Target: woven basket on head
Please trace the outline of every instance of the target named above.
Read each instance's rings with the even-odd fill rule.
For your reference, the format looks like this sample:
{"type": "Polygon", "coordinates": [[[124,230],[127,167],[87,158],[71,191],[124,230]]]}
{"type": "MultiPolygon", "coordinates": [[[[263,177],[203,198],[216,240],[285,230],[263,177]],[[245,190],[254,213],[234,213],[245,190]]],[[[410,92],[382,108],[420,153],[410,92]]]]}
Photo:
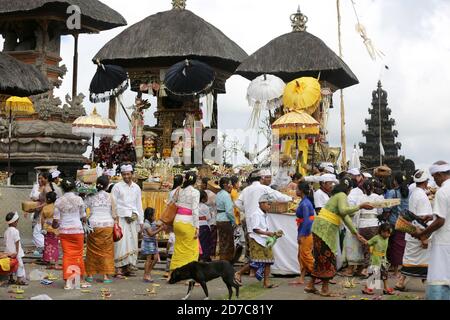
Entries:
{"type": "Polygon", "coordinates": [[[374,169],[374,175],[378,177],[386,177],[391,176],[392,172],[392,171],[389,167],[385,166],[381,166],[374,169]]]}
{"type": "Polygon", "coordinates": [[[217,194],[217,193],[221,190],[219,186],[219,182],[215,180],[210,180],[208,183],[208,189],[213,192],[217,194]]]}
{"type": "Polygon", "coordinates": [[[142,187],[143,191],[156,191],[161,189],[161,182],[149,182],[145,181],[142,183],[142,187]]]}

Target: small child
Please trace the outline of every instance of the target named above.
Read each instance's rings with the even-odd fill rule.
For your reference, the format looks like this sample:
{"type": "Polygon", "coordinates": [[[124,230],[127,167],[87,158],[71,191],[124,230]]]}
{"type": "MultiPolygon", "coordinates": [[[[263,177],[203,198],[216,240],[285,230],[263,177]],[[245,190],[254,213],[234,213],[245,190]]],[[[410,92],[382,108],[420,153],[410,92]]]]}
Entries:
{"type": "Polygon", "coordinates": [[[378,234],[367,242],[370,249],[371,259],[371,264],[368,270],[369,272],[369,277],[365,286],[362,291],[364,294],[371,295],[375,294],[373,291],[377,286],[381,278],[383,282],[383,294],[388,295],[394,295],[394,290],[388,287],[388,263],[386,257],[386,253],[387,251],[389,238],[392,232],[392,226],[388,223],[384,223],[379,226],[378,234]]]}
{"type": "Polygon", "coordinates": [[[54,208],[54,204],[56,200],[57,196],[55,192],[50,192],[46,194],[46,205],[42,208],[41,219],[42,230],[41,232],[44,236],[44,244],[43,261],[50,265],[49,266],[48,269],[61,270],[62,268],[58,266],[59,254],[59,236],[58,230],[52,227],[53,222],[54,208]]]}
{"type": "Polygon", "coordinates": [[[210,208],[206,203],[208,202],[208,196],[206,192],[202,190],[200,193],[199,216],[199,234],[200,244],[202,249],[202,253],[200,257],[200,261],[205,262],[211,262],[211,258],[210,249],[212,245],[212,238],[209,223],[211,219],[210,208]]]}
{"type": "Polygon", "coordinates": [[[16,258],[19,264],[18,269],[16,273],[17,281],[14,281],[13,274],[10,275],[9,283],[12,284],[14,283],[18,285],[28,285],[25,281],[26,274],[22,258],[24,257],[24,252],[21,245],[20,239],[20,235],[19,231],[17,227],[19,220],[19,215],[16,211],[15,213],[11,212],[6,215],[6,222],[9,226],[5,232],[4,235],[6,251],[12,258],[16,258]]]}
{"type": "Polygon", "coordinates": [[[155,213],[153,208],[147,208],[144,213],[145,222],[144,223],[144,228],[142,246],[142,255],[146,256],[145,268],[143,281],[147,283],[152,283],[154,282],[151,277],[151,272],[154,266],[157,262],[159,258],[158,243],[156,237],[157,234],[164,230],[164,225],[157,227],[155,220],[155,213]]]}
{"type": "Polygon", "coordinates": [[[166,271],[165,277],[167,278],[169,277],[170,267],[171,260],[174,252],[175,236],[174,232],[173,231],[173,227],[171,226],[168,227],[169,236],[166,249],[167,256],[166,263],[165,271],[166,271]]]}

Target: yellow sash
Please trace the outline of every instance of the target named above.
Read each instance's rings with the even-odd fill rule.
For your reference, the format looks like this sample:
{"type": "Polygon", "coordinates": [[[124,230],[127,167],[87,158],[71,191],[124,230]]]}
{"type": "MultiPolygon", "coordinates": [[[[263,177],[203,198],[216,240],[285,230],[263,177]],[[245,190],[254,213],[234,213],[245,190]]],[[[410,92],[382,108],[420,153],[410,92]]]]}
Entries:
{"type": "Polygon", "coordinates": [[[384,257],[385,255],[385,253],[373,250],[372,253],[372,255],[380,257],[384,257]]]}
{"type": "Polygon", "coordinates": [[[336,214],[324,208],[322,208],[317,218],[319,218],[329,222],[333,224],[338,226],[340,225],[342,221],[340,217],[336,214]]]}
{"type": "Polygon", "coordinates": [[[10,271],[10,259],[8,258],[2,258],[4,259],[0,259],[0,269],[6,272],[10,271]]]}

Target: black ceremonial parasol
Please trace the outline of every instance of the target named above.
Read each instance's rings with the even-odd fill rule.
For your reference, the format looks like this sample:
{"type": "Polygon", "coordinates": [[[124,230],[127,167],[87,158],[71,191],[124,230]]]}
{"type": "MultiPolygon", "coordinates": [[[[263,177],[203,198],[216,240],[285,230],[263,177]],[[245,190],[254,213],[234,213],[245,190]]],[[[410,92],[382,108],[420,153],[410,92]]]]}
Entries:
{"type": "Polygon", "coordinates": [[[89,97],[91,102],[95,103],[108,101],[112,97],[116,97],[122,94],[128,87],[128,74],[122,67],[114,65],[104,65],[97,61],[98,66],[97,71],[92,80],[90,86],[90,95],[89,97]]]}
{"type": "Polygon", "coordinates": [[[173,95],[183,97],[195,97],[206,94],[210,91],[215,79],[215,72],[210,66],[202,62],[194,60],[186,60],[176,64],[169,68],[165,76],[164,83],[168,92],[173,95]]]}
{"type": "MultiPolygon", "coordinates": [[[[105,102],[113,98],[117,98],[129,87],[127,72],[122,67],[114,65],[104,65],[98,60],[95,62],[98,66],[97,71],[92,80],[90,86],[90,93],[89,98],[92,103],[105,102]]],[[[131,119],[122,103],[120,99],[118,99],[122,108],[131,123],[131,119]]],[[[115,118],[115,112],[114,110],[112,118],[115,118]]],[[[110,111],[110,117],[111,115],[111,109],[110,111]]]]}

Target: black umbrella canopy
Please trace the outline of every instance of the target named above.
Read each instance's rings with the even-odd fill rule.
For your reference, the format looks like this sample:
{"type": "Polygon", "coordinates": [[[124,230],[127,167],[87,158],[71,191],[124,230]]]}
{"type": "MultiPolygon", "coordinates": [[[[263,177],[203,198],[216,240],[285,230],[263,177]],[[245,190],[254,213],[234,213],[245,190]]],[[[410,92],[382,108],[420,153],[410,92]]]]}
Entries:
{"type": "MultiPolygon", "coordinates": [[[[8,26],[7,19],[20,16],[43,17],[50,16],[60,20],[62,26],[66,29],[66,21],[68,17],[67,10],[69,6],[75,5],[79,7],[81,12],[81,20],[82,28],[79,32],[92,32],[92,29],[99,31],[107,30],[126,25],[127,23],[123,16],[100,1],[96,0],[0,0],[0,18],[6,23],[0,23],[0,30],[5,30],[8,26]]],[[[68,30],[69,33],[74,30],[68,30]]]]}
{"type": "Polygon", "coordinates": [[[24,63],[14,58],[7,54],[0,52],[0,94],[23,97],[40,94],[48,91],[51,89],[51,85],[43,74],[35,67],[24,63]]]}
{"type": "Polygon", "coordinates": [[[191,96],[196,97],[199,95],[206,94],[211,88],[215,79],[215,72],[210,66],[202,62],[194,60],[187,60],[180,62],[169,68],[165,76],[164,84],[165,84],[167,90],[172,94],[178,96],[191,96]]]}
{"type": "Polygon", "coordinates": [[[290,17],[293,23],[294,31],[283,35],[273,40],[250,56],[238,67],[236,73],[250,80],[252,80],[263,74],[273,74],[288,82],[300,77],[311,76],[328,82],[341,89],[360,83],[356,76],[341,58],[334,53],[322,40],[311,34],[305,31],[306,27],[307,17],[298,12],[290,17]]]}
{"type": "Polygon", "coordinates": [[[98,67],[96,73],[93,78],[90,85],[90,94],[89,98],[91,102],[96,103],[101,102],[105,102],[111,98],[109,97],[116,97],[124,92],[128,87],[128,74],[122,67],[113,65],[105,65],[98,63],[98,67]]]}
{"type": "Polygon", "coordinates": [[[173,9],[168,11],[158,13],[150,16],[128,28],[106,44],[96,55],[94,60],[98,59],[104,63],[120,65],[127,68],[158,67],[173,65],[184,59],[191,59],[200,60],[217,69],[233,73],[239,65],[248,55],[236,43],[231,40],[218,29],[190,11],[182,9],[173,9]]]}

